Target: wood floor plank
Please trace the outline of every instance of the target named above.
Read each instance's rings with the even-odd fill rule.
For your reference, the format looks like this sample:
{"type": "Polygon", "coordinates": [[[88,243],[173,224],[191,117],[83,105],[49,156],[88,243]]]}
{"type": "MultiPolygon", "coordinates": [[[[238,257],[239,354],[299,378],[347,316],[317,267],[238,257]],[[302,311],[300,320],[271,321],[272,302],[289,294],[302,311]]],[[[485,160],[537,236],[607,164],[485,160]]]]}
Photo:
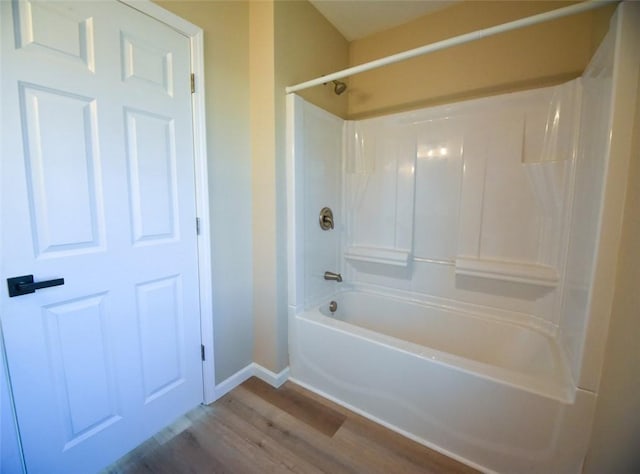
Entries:
{"type": "MultiPolygon", "coordinates": [[[[409,463],[385,452],[380,456],[378,447],[365,438],[354,436],[338,436],[342,428],[331,438],[319,434],[314,430],[308,429],[295,418],[286,413],[277,411],[268,418],[274,420],[274,424],[296,431],[295,438],[298,442],[302,440],[309,445],[313,446],[314,463],[321,462],[322,470],[328,473],[362,473],[373,474],[402,473],[423,473],[434,472],[425,469],[421,466],[409,463]],[[334,465],[327,466],[327,460],[331,460],[334,465]]],[[[246,407],[254,407],[257,411],[262,412],[266,409],[263,405],[268,402],[240,386],[234,393],[234,397],[240,400],[246,407]]],[[[300,445],[291,448],[300,452],[300,445]]],[[[293,440],[289,438],[279,442],[285,443],[293,440]]],[[[304,456],[309,456],[308,451],[304,456]]]]}
{"type": "Polygon", "coordinates": [[[142,470],[135,471],[139,466],[141,459],[150,453],[153,453],[160,446],[156,439],[152,437],[124,456],[116,463],[101,471],[101,474],[117,474],[123,472],[131,473],[136,472],[146,472],[142,470]]]}
{"type": "MultiPolygon", "coordinates": [[[[392,472],[400,474],[407,474],[420,472],[433,474],[442,473],[461,473],[460,466],[451,466],[450,461],[446,464],[439,464],[437,459],[431,457],[433,452],[419,445],[419,455],[407,455],[406,449],[397,450],[389,446],[390,441],[377,439],[373,436],[369,436],[369,431],[364,432],[352,429],[354,424],[348,419],[336,434],[335,439],[346,446],[350,446],[354,449],[361,449],[360,454],[367,459],[373,461],[382,472],[392,472]]],[[[409,449],[409,454],[413,453],[409,449]]]]}
{"type": "Polygon", "coordinates": [[[143,458],[141,464],[142,472],[151,472],[155,474],[168,474],[179,473],[183,474],[226,473],[231,473],[215,456],[211,456],[207,448],[208,440],[203,440],[201,434],[193,428],[189,428],[180,433],[151,455],[143,458]]]}
{"type": "Polygon", "coordinates": [[[427,448],[416,442],[362,417],[350,417],[341,428],[340,432],[336,436],[341,437],[346,435],[359,437],[367,440],[370,444],[375,445],[379,453],[384,453],[397,459],[405,460],[414,465],[424,468],[427,472],[442,473],[453,472],[463,474],[478,473],[475,469],[460,463],[453,461],[448,457],[436,451],[427,448]]]}
{"type": "MultiPolygon", "coordinates": [[[[239,405],[234,403],[232,397],[228,397],[219,409],[215,411],[211,422],[224,424],[251,445],[259,447],[265,455],[269,457],[276,465],[280,466],[280,471],[300,473],[319,474],[323,472],[316,467],[304,457],[298,455],[295,451],[289,450],[287,446],[264,431],[256,428],[255,421],[252,416],[247,416],[247,412],[240,412],[229,409],[231,405],[239,405]]],[[[290,433],[289,437],[295,437],[295,433],[290,433]]],[[[275,422],[272,421],[270,425],[275,426],[275,422]]]]}
{"type": "Polygon", "coordinates": [[[323,472],[341,474],[355,474],[361,471],[356,469],[334,449],[331,438],[327,437],[310,426],[301,422],[290,414],[272,406],[266,401],[243,387],[238,387],[225,402],[227,404],[227,408],[245,419],[250,420],[256,430],[259,430],[308,461],[323,472]]]}
{"type": "Polygon", "coordinates": [[[253,377],[210,406],[199,406],[102,472],[112,474],[187,474],[192,473],[239,474],[286,473],[309,474],[368,474],[471,473],[477,471],[403,437],[301,387],[288,382],[277,390],[253,377]]]}
{"type": "Polygon", "coordinates": [[[218,415],[220,408],[214,406],[208,418],[198,425],[197,430],[198,435],[202,441],[203,449],[207,452],[208,456],[216,461],[220,467],[212,472],[246,473],[250,474],[288,472],[292,472],[275,460],[264,450],[263,442],[248,439],[241,433],[236,432],[228,423],[223,423],[218,415]]]}
{"type": "Polygon", "coordinates": [[[275,406],[297,418],[301,421],[308,424],[328,436],[333,436],[346,419],[345,415],[329,408],[327,406],[317,402],[309,397],[300,396],[298,392],[294,391],[286,384],[278,390],[274,390],[271,386],[256,377],[252,377],[243,384],[245,388],[258,395],[275,406]]]}
{"type": "Polygon", "coordinates": [[[312,399],[318,403],[346,416],[347,417],[360,416],[348,409],[330,400],[307,389],[302,386],[290,381],[288,381],[283,384],[281,388],[286,388],[291,391],[295,392],[301,396],[312,399]]]}
{"type": "MultiPolygon", "coordinates": [[[[425,469],[425,472],[447,473],[451,472],[460,473],[477,473],[478,471],[466,465],[453,460],[445,455],[430,449],[383,426],[373,422],[368,419],[308,390],[301,386],[288,381],[285,385],[289,385],[289,389],[297,392],[302,395],[307,396],[336,411],[347,415],[347,419],[339,431],[349,430],[360,434],[370,442],[376,445],[383,451],[391,451],[395,457],[404,457],[410,462],[425,469]]],[[[338,432],[335,437],[340,437],[338,432]]]]}

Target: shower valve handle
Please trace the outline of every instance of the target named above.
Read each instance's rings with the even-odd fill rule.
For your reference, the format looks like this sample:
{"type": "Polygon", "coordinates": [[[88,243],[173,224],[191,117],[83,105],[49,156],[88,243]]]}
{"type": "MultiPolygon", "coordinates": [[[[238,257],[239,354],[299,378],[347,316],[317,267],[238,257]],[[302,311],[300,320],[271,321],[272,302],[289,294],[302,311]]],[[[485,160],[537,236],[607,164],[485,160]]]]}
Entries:
{"type": "Polygon", "coordinates": [[[334,229],[334,220],[332,211],[329,207],[325,207],[321,209],[319,217],[319,224],[322,230],[327,230],[334,229]]]}

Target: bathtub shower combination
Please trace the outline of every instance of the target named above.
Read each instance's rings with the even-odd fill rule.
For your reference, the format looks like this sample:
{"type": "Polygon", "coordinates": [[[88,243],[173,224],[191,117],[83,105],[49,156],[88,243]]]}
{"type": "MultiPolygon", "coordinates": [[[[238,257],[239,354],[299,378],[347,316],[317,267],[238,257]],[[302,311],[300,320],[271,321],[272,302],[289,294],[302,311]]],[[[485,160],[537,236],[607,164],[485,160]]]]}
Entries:
{"type": "Polygon", "coordinates": [[[585,362],[589,309],[605,177],[607,171],[616,37],[616,21],[582,77],[566,84],[357,121],[343,121],[291,94],[288,99],[289,137],[288,179],[289,227],[289,343],[291,379],[417,441],[487,472],[579,472],[585,455],[597,394],[597,365],[585,362]]]}

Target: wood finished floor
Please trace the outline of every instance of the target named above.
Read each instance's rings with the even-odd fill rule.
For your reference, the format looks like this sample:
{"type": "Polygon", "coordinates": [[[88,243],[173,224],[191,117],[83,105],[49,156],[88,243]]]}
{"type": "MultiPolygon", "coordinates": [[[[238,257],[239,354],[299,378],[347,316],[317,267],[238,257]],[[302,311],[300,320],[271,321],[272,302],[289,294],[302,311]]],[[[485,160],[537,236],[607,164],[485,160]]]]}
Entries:
{"type": "Polygon", "coordinates": [[[290,382],[276,389],[256,378],[251,378],[211,405],[198,407],[105,470],[104,473],[172,473],[316,473],[476,473],[473,469],[397,434],[290,382]]]}

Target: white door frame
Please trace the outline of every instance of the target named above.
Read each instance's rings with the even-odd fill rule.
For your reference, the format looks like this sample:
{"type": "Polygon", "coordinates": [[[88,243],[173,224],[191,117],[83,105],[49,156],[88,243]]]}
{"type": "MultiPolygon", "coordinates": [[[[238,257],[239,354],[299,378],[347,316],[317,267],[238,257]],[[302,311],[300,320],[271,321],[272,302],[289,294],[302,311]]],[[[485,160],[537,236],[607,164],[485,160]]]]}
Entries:
{"type": "Polygon", "coordinates": [[[191,62],[192,72],[195,76],[195,91],[192,95],[192,105],[196,203],[196,210],[199,221],[199,233],[197,237],[201,336],[205,359],[202,366],[203,380],[203,403],[207,404],[215,401],[214,329],[213,323],[211,249],[209,205],[205,104],[204,56],[203,29],[166,10],[149,0],[118,0],[118,1],[167,25],[187,37],[190,42],[191,62]]]}

